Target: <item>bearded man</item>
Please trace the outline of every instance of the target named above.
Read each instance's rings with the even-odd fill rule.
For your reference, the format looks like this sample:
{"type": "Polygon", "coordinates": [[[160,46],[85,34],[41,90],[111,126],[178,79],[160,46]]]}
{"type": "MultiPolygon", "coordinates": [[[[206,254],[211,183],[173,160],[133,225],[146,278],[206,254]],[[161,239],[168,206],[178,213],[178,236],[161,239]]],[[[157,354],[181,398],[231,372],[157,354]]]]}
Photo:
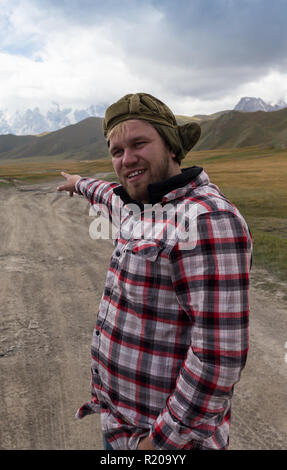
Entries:
{"type": "Polygon", "coordinates": [[[80,419],[90,413],[100,413],[105,448],[119,450],[163,450],[228,449],[232,397],[234,386],[239,380],[248,353],[249,278],[252,250],[252,240],[247,224],[238,210],[209,179],[203,168],[197,166],[181,169],[181,161],[200,138],[200,127],[194,122],[180,127],[171,111],[163,102],[145,92],[125,96],[108,108],[104,120],[104,132],[119,183],[112,183],[101,180],[62,173],[67,181],[57,189],[83,195],[94,206],[105,209],[111,221],[117,216],[119,228],[93,335],[92,346],[92,400],[81,407],[76,414],[80,419]],[[155,210],[160,214],[160,222],[153,226],[155,210]],[[138,223],[147,230],[137,231],[138,223]],[[131,210],[136,205],[139,212],[131,210]]]}

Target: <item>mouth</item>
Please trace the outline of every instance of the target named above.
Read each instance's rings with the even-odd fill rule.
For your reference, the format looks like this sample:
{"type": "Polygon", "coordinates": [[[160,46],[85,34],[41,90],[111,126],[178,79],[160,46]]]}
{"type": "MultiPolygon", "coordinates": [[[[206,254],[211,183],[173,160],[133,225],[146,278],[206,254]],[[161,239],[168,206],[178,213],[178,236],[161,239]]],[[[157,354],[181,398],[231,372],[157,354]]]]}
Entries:
{"type": "Polygon", "coordinates": [[[135,170],[130,172],[127,176],[128,181],[132,182],[135,181],[136,181],[142,177],[142,175],[147,171],[144,169],[138,169],[140,170],[135,170]]]}

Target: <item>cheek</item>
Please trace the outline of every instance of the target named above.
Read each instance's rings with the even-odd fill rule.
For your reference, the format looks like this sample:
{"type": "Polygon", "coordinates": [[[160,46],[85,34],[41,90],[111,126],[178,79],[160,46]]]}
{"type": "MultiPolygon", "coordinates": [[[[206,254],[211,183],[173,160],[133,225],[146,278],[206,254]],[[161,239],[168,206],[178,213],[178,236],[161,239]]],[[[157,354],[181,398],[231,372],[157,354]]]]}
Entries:
{"type": "Polygon", "coordinates": [[[112,164],[115,172],[118,174],[120,167],[120,162],[118,160],[112,159],[112,164]]]}

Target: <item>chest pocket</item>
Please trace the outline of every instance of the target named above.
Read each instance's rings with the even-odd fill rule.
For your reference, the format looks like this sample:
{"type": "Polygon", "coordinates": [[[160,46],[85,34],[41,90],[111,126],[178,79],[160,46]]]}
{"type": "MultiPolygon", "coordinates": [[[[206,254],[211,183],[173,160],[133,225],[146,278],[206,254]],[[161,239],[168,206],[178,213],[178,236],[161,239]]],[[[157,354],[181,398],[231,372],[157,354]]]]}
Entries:
{"type": "Polygon", "coordinates": [[[124,250],[127,256],[131,255],[138,258],[138,260],[154,262],[156,261],[160,253],[163,249],[163,245],[160,241],[148,240],[133,240],[128,242],[124,250]]]}
{"type": "MultiPolygon", "coordinates": [[[[163,261],[161,254],[163,247],[160,241],[150,240],[129,240],[123,250],[122,255],[120,260],[118,281],[121,292],[121,303],[126,303],[125,308],[128,308],[130,313],[136,311],[136,318],[141,315],[142,310],[148,305],[151,306],[156,300],[155,289],[157,289],[161,279],[161,272],[163,268],[163,261]]],[[[136,322],[131,329],[132,331],[142,328],[136,322]]]]}

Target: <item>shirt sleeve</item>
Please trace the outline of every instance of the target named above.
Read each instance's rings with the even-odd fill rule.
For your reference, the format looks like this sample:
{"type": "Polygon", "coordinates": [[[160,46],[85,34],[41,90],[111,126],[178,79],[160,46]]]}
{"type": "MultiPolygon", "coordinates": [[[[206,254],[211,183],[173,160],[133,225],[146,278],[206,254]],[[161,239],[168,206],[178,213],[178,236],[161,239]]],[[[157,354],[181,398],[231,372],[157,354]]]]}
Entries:
{"type": "Polygon", "coordinates": [[[120,220],[120,214],[122,206],[122,202],[119,196],[114,193],[114,189],[120,185],[114,182],[111,183],[106,181],[83,177],[78,180],[75,186],[76,192],[80,195],[82,195],[87,198],[93,208],[95,213],[100,213],[104,216],[108,218],[115,226],[119,226],[120,220]]]}
{"type": "Polygon", "coordinates": [[[249,306],[248,294],[250,261],[252,248],[252,243],[248,228],[244,221],[230,211],[218,211],[200,215],[197,220],[197,242],[193,249],[182,250],[178,243],[171,252],[170,261],[172,284],[180,306],[189,317],[191,324],[190,346],[177,378],[175,389],[166,402],[166,406],[153,424],[150,436],[155,447],[159,449],[181,449],[192,441],[203,441],[209,438],[213,439],[218,427],[223,426],[229,411],[234,384],[239,381],[241,372],[245,364],[248,350],[248,328],[249,306]]]}

